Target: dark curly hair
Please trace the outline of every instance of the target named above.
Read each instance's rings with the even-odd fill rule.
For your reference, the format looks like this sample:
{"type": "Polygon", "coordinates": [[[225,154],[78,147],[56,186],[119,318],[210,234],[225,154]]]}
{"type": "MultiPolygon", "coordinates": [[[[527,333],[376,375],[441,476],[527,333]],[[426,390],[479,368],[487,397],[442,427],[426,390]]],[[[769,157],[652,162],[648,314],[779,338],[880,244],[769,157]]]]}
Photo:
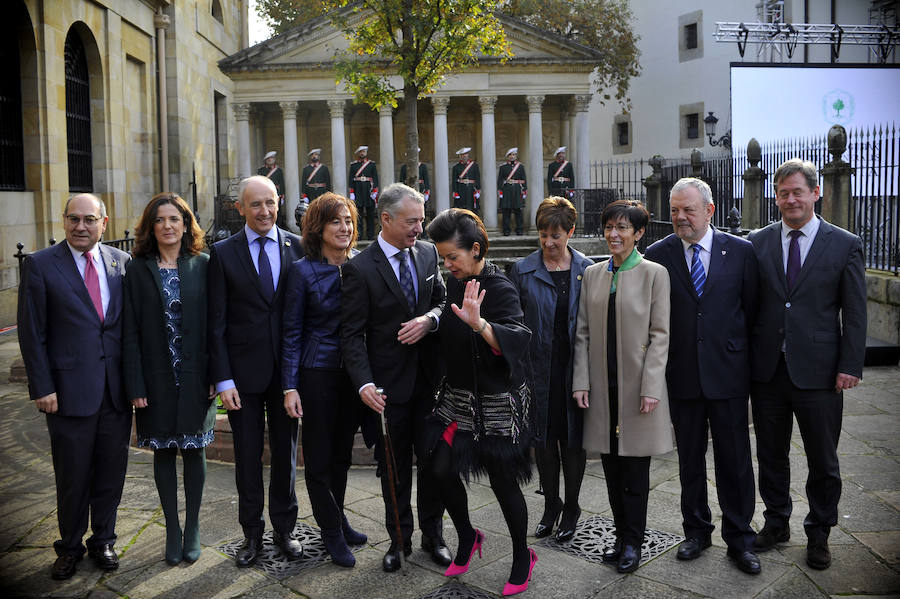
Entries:
{"type": "Polygon", "coordinates": [[[185,232],[182,238],[179,255],[195,255],[200,253],[205,246],[204,232],[198,225],[194,215],[187,203],[179,196],[172,192],[163,192],[154,196],[146,206],[135,228],[135,242],[131,255],[142,258],[159,257],[159,251],[156,238],[154,234],[154,223],[160,206],[167,204],[173,205],[181,214],[185,227],[185,232]]]}

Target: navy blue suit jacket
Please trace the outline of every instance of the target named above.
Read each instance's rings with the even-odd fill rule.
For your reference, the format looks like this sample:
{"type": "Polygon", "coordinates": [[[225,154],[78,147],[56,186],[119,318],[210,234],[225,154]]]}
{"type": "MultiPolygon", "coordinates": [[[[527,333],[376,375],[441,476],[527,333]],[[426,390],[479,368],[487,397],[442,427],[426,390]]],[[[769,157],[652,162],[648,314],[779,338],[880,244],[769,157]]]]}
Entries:
{"type": "Polygon", "coordinates": [[[34,400],[56,392],[59,415],[81,417],[93,415],[100,409],[107,383],[113,405],[121,410],[132,409],[125,397],[122,373],[122,335],[123,279],[130,256],[120,250],[101,244],[100,249],[109,289],[109,301],[104,320],[100,320],[67,243],[63,242],[34,253],[25,258],[19,287],[17,320],[20,346],[27,373],[30,397],[34,400]]]}
{"type": "Polygon", "coordinates": [[[722,399],[748,396],[750,388],[750,333],[756,310],[758,270],[752,244],[746,240],[713,229],[713,240],[709,266],[702,296],[698,298],[689,273],[681,240],[674,233],[648,247],[645,257],[666,267],[671,279],[671,324],[667,380],[670,399],[722,399]]]}
{"type": "Polygon", "coordinates": [[[272,299],[266,299],[250,254],[246,233],[242,230],[212,246],[208,268],[208,343],[210,380],[215,383],[233,378],[239,393],[264,393],[275,376],[280,379],[282,317],[288,270],[292,263],[304,256],[301,241],[297,235],[279,228],[278,233],[281,264],[278,286],[272,299]]]}

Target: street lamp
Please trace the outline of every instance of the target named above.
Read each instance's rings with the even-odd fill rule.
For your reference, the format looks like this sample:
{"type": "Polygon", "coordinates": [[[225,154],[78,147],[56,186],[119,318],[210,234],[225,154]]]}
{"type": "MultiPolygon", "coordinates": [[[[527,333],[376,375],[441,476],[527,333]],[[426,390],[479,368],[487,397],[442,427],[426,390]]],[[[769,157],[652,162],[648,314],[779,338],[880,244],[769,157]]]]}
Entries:
{"type": "Polygon", "coordinates": [[[714,139],[716,130],[716,126],[719,120],[716,116],[715,118],[713,111],[709,111],[708,116],[704,118],[706,132],[711,146],[716,146],[721,145],[722,147],[731,149],[731,134],[730,130],[717,139],[714,139]]]}

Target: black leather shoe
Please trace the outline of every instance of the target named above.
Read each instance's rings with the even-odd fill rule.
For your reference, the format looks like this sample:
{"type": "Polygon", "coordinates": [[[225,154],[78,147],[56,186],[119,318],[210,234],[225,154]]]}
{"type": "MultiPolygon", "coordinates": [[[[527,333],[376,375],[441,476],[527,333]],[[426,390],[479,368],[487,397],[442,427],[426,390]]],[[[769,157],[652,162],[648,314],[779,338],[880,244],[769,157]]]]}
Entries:
{"type": "Polygon", "coordinates": [[[52,579],[57,580],[64,580],[73,576],[76,571],[76,563],[81,560],[81,556],[69,555],[63,555],[58,557],[52,567],[51,574],[52,579]]]}
{"type": "Polygon", "coordinates": [[[89,550],[88,555],[100,569],[107,571],[116,570],[119,566],[119,561],[112,544],[103,544],[89,550]]]}
{"type": "Polygon", "coordinates": [[[449,566],[452,561],[452,555],[441,537],[429,537],[423,535],[421,545],[422,549],[430,554],[433,562],[438,565],[445,566],[449,566]]]}
{"type": "Polygon", "coordinates": [[[789,541],[790,537],[790,532],[789,528],[777,528],[765,526],[758,534],[754,542],[753,549],[757,552],[764,552],[773,549],[777,544],[789,541]]]}
{"type": "Polygon", "coordinates": [[[604,562],[618,562],[620,556],[622,551],[623,543],[620,539],[616,539],[614,545],[604,550],[602,554],[602,558],[604,562]]]}
{"type": "Polygon", "coordinates": [[[262,545],[261,539],[257,539],[245,538],[244,542],[238,551],[235,557],[236,566],[243,568],[251,566],[255,563],[259,556],[262,545]]]}
{"type": "MultiPolygon", "coordinates": [[[[392,545],[391,546],[384,556],[382,565],[385,572],[394,572],[400,569],[402,563],[399,549],[396,546],[392,545]]],[[[403,553],[405,557],[409,557],[412,552],[410,547],[405,547],[403,553]]]]}
{"type": "Polygon", "coordinates": [[[558,523],[560,519],[563,507],[563,501],[558,497],[548,505],[546,498],[544,511],[540,521],[535,530],[535,537],[540,538],[547,537],[552,533],[553,529],[558,523]]]}
{"type": "Polygon", "coordinates": [[[708,538],[702,538],[690,537],[681,543],[677,552],[677,559],[686,561],[695,559],[699,557],[703,551],[711,546],[711,540],[708,538]]]}
{"type": "Polygon", "coordinates": [[[581,508],[577,506],[577,511],[569,513],[564,510],[558,528],[555,538],[557,542],[567,542],[574,536],[576,527],[581,514],[581,508]]]}
{"type": "Polygon", "coordinates": [[[640,549],[635,547],[635,546],[624,544],[617,565],[617,572],[622,573],[627,573],[634,572],[639,566],[641,555],[640,549]]]}
{"type": "Polygon", "coordinates": [[[728,548],[727,553],[728,557],[735,562],[736,566],[742,571],[748,574],[756,575],[761,573],[761,567],[759,559],[756,554],[751,551],[743,551],[736,549],[728,548]]]}
{"type": "Polygon", "coordinates": [[[277,532],[273,531],[273,542],[280,550],[284,556],[291,560],[299,559],[303,554],[303,549],[301,543],[289,535],[283,535],[277,532]]]}
{"type": "Polygon", "coordinates": [[[831,554],[826,541],[817,542],[809,541],[807,548],[807,564],[812,568],[819,570],[823,570],[829,568],[831,564],[831,554]]]}

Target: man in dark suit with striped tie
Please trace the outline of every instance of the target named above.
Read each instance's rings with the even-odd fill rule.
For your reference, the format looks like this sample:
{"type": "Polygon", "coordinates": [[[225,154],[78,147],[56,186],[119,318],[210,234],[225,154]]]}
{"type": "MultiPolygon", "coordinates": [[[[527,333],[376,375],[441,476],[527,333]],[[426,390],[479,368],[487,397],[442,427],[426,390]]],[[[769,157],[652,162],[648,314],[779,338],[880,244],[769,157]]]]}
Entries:
{"type": "Polygon", "coordinates": [[[295,489],[298,421],[288,416],[283,406],[280,363],[285,279],[290,265],[303,256],[300,238],[276,226],[278,203],[275,185],[265,176],[251,176],[240,183],[237,207],[247,223],[239,232],[212,246],[208,268],[209,352],[210,376],[228,413],[233,436],[240,521],[246,540],[236,555],[237,567],[251,566],[259,556],[264,528],[263,510],[264,498],[262,456],[264,447],[265,417],[268,427],[271,467],[269,491],[269,514],[275,543],[286,557],[294,559],[302,555],[300,543],[291,537],[297,520],[298,507],[295,489]]]}
{"type": "Polygon", "coordinates": [[[712,521],[707,497],[706,458],[709,430],[712,434],[718,500],[723,514],[722,535],[728,547],[727,553],[741,571],[757,575],[761,570],[753,545],[756,536],[750,524],[756,505],[748,426],[748,399],[750,388],[749,336],[756,308],[757,286],[757,264],[750,242],[717,230],[710,225],[715,208],[709,185],[696,178],[679,179],[670,192],[671,217],[675,233],[649,247],[645,257],[666,266],[671,278],[671,330],[667,378],[671,415],[676,435],[682,491],[681,502],[685,538],[676,555],[679,560],[693,560],[711,545],[712,521]]]}

